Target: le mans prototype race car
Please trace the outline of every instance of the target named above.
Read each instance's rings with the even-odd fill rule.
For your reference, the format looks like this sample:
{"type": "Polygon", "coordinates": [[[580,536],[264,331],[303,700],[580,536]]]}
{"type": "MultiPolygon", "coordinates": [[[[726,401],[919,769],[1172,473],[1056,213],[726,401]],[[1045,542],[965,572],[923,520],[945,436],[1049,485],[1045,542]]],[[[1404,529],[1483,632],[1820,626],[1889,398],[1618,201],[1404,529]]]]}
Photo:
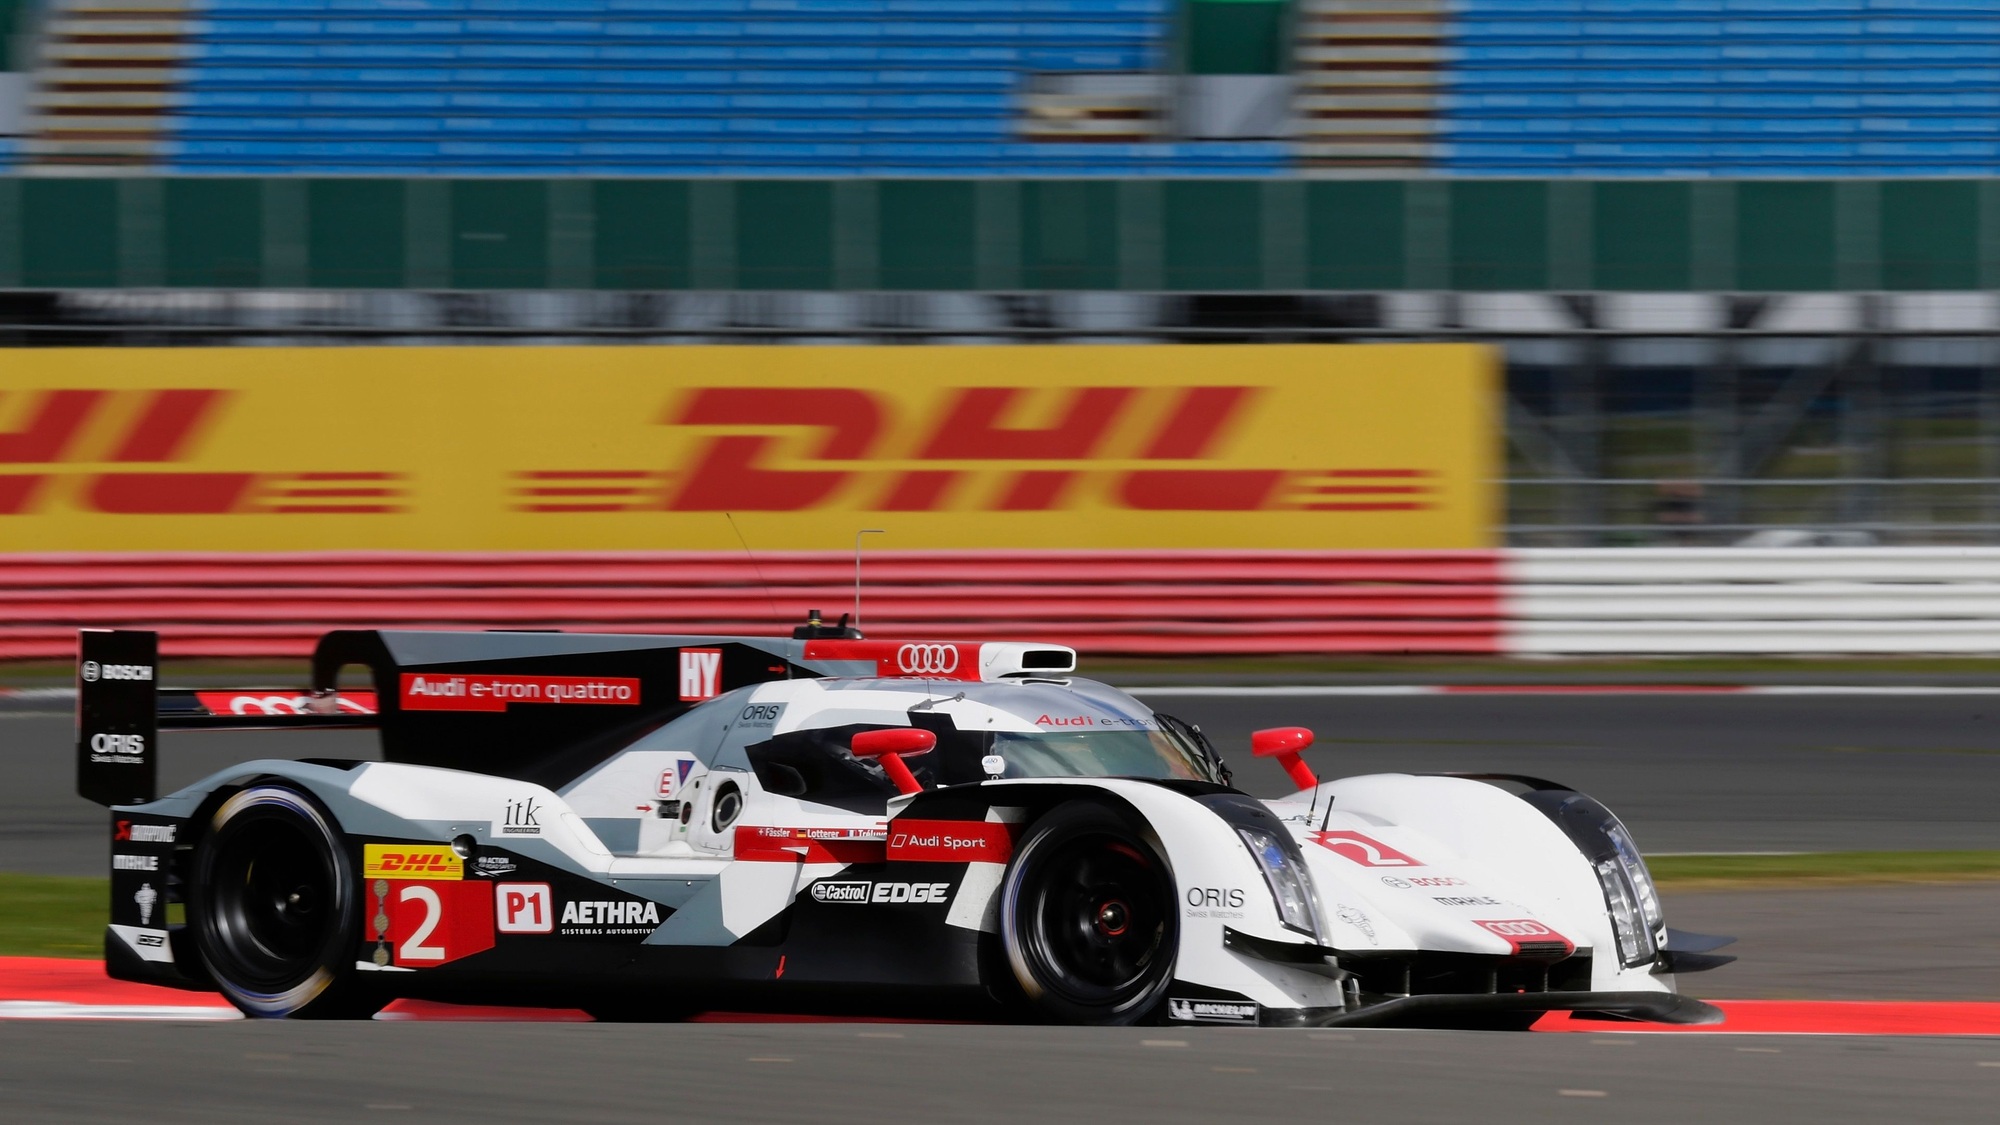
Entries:
{"type": "Polygon", "coordinates": [[[1648,869],[1619,820],[1586,795],[1526,777],[1375,775],[1319,782],[1299,756],[1313,736],[1299,727],[1258,731],[1251,752],[1280,761],[1298,791],[1268,802],[1232,789],[1230,770],[1200,731],[1105,685],[1072,677],[1076,653],[1054,644],[877,642],[815,619],[788,639],[522,633],[332,631],[317,645],[309,692],[158,690],[154,634],[87,630],[81,637],[77,758],[82,795],[114,807],[108,971],[117,978],[220,992],[251,1017],[367,1017],[396,997],[581,1008],[603,1019],[659,1020],[719,1009],[1134,1024],[1525,1026],[1550,1009],[1679,1022],[1715,1022],[1717,1009],[1676,993],[1674,973],[1719,965],[1715,940],[1668,931],[1648,869]],[[154,795],[160,729],[378,727],[384,760],[247,761],[162,798],[154,795]],[[340,672],[364,665],[374,690],[341,691],[340,672]]]}

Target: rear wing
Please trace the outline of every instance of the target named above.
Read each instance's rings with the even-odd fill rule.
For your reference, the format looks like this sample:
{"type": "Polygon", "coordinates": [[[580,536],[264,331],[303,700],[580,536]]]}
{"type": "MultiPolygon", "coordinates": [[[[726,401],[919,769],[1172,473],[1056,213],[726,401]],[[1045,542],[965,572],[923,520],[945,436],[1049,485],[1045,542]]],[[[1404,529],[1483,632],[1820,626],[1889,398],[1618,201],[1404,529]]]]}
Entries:
{"type": "Polygon", "coordinates": [[[375,692],[322,693],[293,688],[168,689],[158,686],[157,634],[148,631],[80,630],[76,686],[77,714],[75,754],[79,795],[103,805],[144,803],[156,796],[158,739],[160,730],[189,729],[238,730],[372,728],[380,726],[375,692]]]}
{"type": "Polygon", "coordinates": [[[158,686],[157,633],[132,630],[81,630],[79,640],[76,753],[78,794],[104,805],[145,803],[156,797],[158,737],[161,730],[378,729],[384,760],[472,771],[558,787],[699,702],[752,683],[799,677],[882,676],[969,681],[1067,673],[1075,668],[1075,651],[1057,645],[874,641],[807,628],[790,638],[560,633],[342,630],[325,633],[314,650],[310,684],[303,688],[163,689],[158,686]],[[341,690],[342,670],[357,665],[367,670],[369,689],[341,690]]]}

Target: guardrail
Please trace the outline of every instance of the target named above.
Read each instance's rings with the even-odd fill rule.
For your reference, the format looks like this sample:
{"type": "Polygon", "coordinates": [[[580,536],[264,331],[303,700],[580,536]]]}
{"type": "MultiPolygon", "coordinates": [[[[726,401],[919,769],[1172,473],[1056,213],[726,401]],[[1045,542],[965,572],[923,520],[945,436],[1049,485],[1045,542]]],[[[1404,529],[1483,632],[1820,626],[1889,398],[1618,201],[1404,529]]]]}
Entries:
{"type": "Polygon", "coordinates": [[[1516,549],[1505,553],[1506,652],[1517,654],[1689,654],[2000,653],[2000,548],[1646,548],[1516,549]]]}
{"type": "MultiPolygon", "coordinates": [[[[1406,552],[882,552],[866,556],[863,625],[871,635],[1046,639],[1098,655],[1351,654],[2000,653],[2000,548],[1648,548],[1406,552]]],[[[69,659],[77,627],[157,628],[168,656],[302,657],[323,630],[340,627],[550,629],[589,631],[784,634],[812,608],[834,618],[853,606],[853,556],[841,553],[731,554],[529,553],[455,555],[383,553],[0,556],[0,659],[69,659]]]]}
{"type": "Polygon", "coordinates": [[[1519,546],[1729,546],[1755,533],[1813,535],[1829,546],[1992,543],[2000,529],[2000,481],[1990,477],[1580,479],[1556,477],[1520,477],[1504,480],[1508,509],[1506,542],[1519,546]]]}

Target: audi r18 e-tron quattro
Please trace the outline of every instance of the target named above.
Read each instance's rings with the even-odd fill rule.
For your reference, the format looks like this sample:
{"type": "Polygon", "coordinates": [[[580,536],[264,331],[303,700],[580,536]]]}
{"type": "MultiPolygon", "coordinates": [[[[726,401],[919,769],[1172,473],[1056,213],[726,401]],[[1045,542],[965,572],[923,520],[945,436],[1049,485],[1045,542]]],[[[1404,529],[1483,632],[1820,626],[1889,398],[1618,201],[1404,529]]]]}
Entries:
{"type": "Polygon", "coordinates": [[[1251,752],[1279,760],[1297,791],[1262,801],[1233,788],[1227,764],[1199,730],[1106,685],[1074,676],[1075,652],[1047,644],[874,641],[815,620],[788,639],[486,632],[333,631],[319,642],[307,691],[159,690],[154,634],[86,630],[81,638],[77,759],[82,794],[112,806],[112,919],[105,938],[108,972],[120,978],[219,992],[251,1017],[367,1017],[397,997],[582,1008],[601,1018],[668,1019],[719,1009],[1133,1024],[1524,1026],[1551,1009],[1683,1022],[1714,1021],[1716,1009],[1676,993],[1674,974],[1728,960],[1664,925],[1659,895],[1626,828],[1597,801],[1554,784],[1521,777],[1385,774],[1320,781],[1301,758],[1311,732],[1280,726],[1253,735],[1251,752]],[[378,728],[383,760],[249,760],[163,797],[153,793],[161,728],[378,728]],[[363,666],[373,690],[342,690],[341,670],[363,666]]]}

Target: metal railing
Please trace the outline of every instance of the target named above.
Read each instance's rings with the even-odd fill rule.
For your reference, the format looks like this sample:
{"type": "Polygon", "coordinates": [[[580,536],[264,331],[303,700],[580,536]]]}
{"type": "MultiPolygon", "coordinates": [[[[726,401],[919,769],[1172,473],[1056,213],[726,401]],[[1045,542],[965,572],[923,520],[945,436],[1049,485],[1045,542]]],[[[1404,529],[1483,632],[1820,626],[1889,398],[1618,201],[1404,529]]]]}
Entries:
{"type": "Polygon", "coordinates": [[[1718,479],[1711,478],[1585,479],[1517,477],[1504,480],[1507,510],[1506,543],[1517,546],[1848,546],[2000,542],[2000,478],[1874,478],[1718,479]]]}

